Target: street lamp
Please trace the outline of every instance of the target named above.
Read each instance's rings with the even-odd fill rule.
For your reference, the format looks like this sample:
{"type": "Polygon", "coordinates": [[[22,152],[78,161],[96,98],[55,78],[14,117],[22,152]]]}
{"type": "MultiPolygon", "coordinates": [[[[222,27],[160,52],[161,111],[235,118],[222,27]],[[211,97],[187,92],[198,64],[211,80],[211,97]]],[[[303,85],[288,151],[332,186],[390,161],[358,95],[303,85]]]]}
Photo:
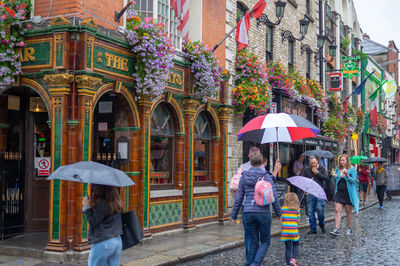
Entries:
{"type": "Polygon", "coordinates": [[[322,48],[325,42],[326,36],[321,34],[317,35],[317,46],[320,50],[322,48]]]}
{"type": "Polygon", "coordinates": [[[335,41],[334,40],[331,44],[330,46],[329,44],[329,53],[331,57],[331,61],[330,59],[329,62],[333,61],[333,59],[336,55],[336,52],[337,46],[335,41]]]}
{"type": "Polygon", "coordinates": [[[300,31],[301,37],[299,38],[295,38],[291,32],[292,31],[282,29],[281,38],[282,36],[282,43],[287,39],[294,41],[292,40],[302,41],[307,33],[308,29],[309,21],[305,15],[304,18],[299,21],[300,25],[300,31]]]}
{"type": "Polygon", "coordinates": [[[263,13],[258,19],[257,17],[257,25],[258,27],[260,23],[262,23],[267,26],[275,26],[280,24],[283,17],[284,17],[284,13],[286,4],[286,2],[282,0],[278,0],[280,1],[275,2],[276,10],[276,17],[279,19],[275,22],[272,22],[268,17],[267,15],[263,13]]]}

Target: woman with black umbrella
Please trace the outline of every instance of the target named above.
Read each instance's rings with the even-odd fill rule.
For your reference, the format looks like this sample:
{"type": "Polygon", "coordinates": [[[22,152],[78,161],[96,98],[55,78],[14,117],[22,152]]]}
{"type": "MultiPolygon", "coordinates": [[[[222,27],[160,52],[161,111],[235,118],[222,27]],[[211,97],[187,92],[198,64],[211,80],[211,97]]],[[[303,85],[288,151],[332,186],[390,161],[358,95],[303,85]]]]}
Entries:
{"type": "Polygon", "coordinates": [[[379,203],[379,209],[382,209],[383,207],[384,194],[386,190],[387,185],[388,177],[386,170],[384,169],[385,163],[386,162],[380,162],[379,164],[378,162],[378,167],[376,171],[374,179],[375,179],[376,183],[376,192],[378,197],[379,203]]]}

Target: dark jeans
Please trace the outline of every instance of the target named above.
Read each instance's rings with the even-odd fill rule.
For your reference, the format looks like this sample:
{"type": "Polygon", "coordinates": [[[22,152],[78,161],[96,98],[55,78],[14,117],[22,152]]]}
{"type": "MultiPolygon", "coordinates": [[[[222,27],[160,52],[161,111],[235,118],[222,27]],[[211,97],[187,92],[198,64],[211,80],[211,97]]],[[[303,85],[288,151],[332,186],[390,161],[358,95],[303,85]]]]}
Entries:
{"type": "Polygon", "coordinates": [[[377,185],[376,187],[376,191],[378,198],[380,206],[384,205],[383,204],[384,196],[384,194],[386,190],[386,185],[377,185]]]}
{"type": "Polygon", "coordinates": [[[271,214],[269,212],[267,213],[247,212],[243,214],[244,223],[246,223],[245,229],[246,231],[246,227],[250,237],[250,242],[249,253],[247,256],[246,265],[261,265],[262,262],[268,250],[270,243],[271,218],[271,214]]]}
{"type": "Polygon", "coordinates": [[[324,218],[325,200],[321,199],[318,198],[310,194],[308,195],[307,196],[307,211],[309,219],[310,229],[312,231],[317,231],[316,226],[316,221],[315,212],[317,212],[318,219],[320,228],[323,228],[325,223],[324,218]]]}
{"type": "Polygon", "coordinates": [[[292,259],[296,259],[297,255],[298,255],[299,245],[299,241],[285,241],[285,257],[286,265],[290,265],[290,260],[292,259]]]}
{"type": "Polygon", "coordinates": [[[242,212],[242,216],[244,232],[245,249],[246,253],[246,261],[248,260],[248,256],[250,248],[250,235],[248,231],[246,223],[244,221],[244,216],[242,212]]]}

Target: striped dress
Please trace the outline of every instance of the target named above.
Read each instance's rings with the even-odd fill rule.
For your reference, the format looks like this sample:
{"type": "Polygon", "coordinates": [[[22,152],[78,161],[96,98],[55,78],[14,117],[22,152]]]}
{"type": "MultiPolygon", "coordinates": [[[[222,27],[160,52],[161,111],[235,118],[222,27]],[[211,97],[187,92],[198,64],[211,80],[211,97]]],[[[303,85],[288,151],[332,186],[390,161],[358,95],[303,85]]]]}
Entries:
{"type": "Polygon", "coordinates": [[[282,217],[281,224],[281,241],[299,241],[298,223],[300,219],[300,211],[298,210],[292,210],[285,206],[284,205],[281,209],[282,214],[281,219],[282,217]]]}

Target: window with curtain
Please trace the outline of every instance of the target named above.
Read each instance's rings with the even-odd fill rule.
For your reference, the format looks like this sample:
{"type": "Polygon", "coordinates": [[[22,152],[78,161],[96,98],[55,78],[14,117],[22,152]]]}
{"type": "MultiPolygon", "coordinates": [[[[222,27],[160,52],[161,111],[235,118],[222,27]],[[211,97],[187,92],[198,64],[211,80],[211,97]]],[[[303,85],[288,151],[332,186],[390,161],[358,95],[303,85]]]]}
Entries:
{"type": "Polygon", "coordinates": [[[267,26],[266,29],[266,61],[272,61],[273,59],[273,27],[271,26],[267,26]]]}
{"type": "Polygon", "coordinates": [[[289,40],[288,43],[288,67],[289,71],[292,71],[294,67],[294,42],[293,40],[289,40]]]}
{"type": "Polygon", "coordinates": [[[155,109],[151,117],[151,142],[150,146],[151,170],[151,175],[150,182],[153,188],[161,188],[166,185],[174,185],[174,174],[175,156],[173,156],[175,144],[175,134],[173,117],[165,104],[161,103],[155,109]]]}
{"type": "Polygon", "coordinates": [[[163,23],[168,34],[171,39],[173,44],[176,49],[181,49],[182,37],[181,39],[180,34],[177,29],[178,25],[178,20],[175,16],[175,13],[170,4],[170,0],[156,0],[157,4],[155,6],[153,0],[138,0],[136,5],[144,17],[152,17],[158,21],[163,23]]]}
{"type": "Polygon", "coordinates": [[[204,184],[210,184],[211,182],[211,129],[209,120],[204,112],[201,112],[198,116],[195,122],[194,129],[194,178],[195,184],[199,185],[204,184]]]}

